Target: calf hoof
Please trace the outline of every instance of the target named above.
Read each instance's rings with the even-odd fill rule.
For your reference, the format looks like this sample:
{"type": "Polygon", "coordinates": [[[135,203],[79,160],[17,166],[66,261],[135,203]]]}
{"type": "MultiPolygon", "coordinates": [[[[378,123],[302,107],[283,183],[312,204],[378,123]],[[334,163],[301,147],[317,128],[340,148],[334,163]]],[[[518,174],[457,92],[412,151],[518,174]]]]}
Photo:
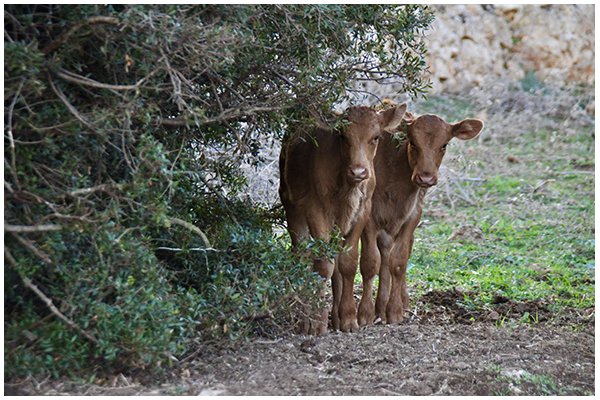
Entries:
{"type": "Polygon", "coordinates": [[[297,333],[308,335],[321,336],[327,334],[327,324],[321,321],[310,318],[306,318],[302,320],[301,326],[297,333]]]}
{"type": "Polygon", "coordinates": [[[313,312],[312,316],[305,316],[302,320],[302,333],[309,335],[315,335],[320,336],[326,334],[328,329],[328,317],[329,315],[328,310],[324,310],[320,312],[313,312]]]}
{"type": "Polygon", "coordinates": [[[307,333],[310,335],[321,336],[327,334],[327,323],[322,321],[312,321],[311,328],[309,332],[307,333]]]}
{"type": "Polygon", "coordinates": [[[356,332],[359,330],[359,326],[357,320],[355,318],[344,321],[341,322],[340,330],[343,332],[356,332]]]}
{"type": "Polygon", "coordinates": [[[373,324],[375,317],[375,308],[373,302],[361,302],[359,306],[358,315],[358,322],[359,326],[364,326],[373,324]]]}
{"type": "Polygon", "coordinates": [[[375,320],[375,316],[366,316],[358,314],[358,324],[361,328],[362,327],[373,324],[375,320]]]}
{"type": "Polygon", "coordinates": [[[404,316],[405,308],[401,298],[397,297],[398,298],[391,298],[387,305],[386,310],[386,319],[388,324],[398,324],[402,322],[404,316]]]}
{"type": "Polygon", "coordinates": [[[332,312],[332,325],[333,329],[337,331],[341,329],[341,326],[339,317],[336,316],[337,313],[332,312]]]}
{"type": "Polygon", "coordinates": [[[403,318],[403,311],[401,308],[399,311],[393,312],[388,312],[386,318],[386,323],[389,324],[399,324],[402,322],[403,318]]]}

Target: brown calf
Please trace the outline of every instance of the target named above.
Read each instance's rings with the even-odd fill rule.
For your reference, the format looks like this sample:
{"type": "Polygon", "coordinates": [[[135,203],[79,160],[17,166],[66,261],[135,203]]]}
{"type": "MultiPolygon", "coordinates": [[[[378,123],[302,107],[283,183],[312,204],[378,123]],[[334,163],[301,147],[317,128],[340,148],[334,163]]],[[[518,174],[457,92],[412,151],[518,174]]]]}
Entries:
{"type": "MultiPolygon", "coordinates": [[[[314,261],[314,269],[325,279],[332,278],[333,298],[332,318],[334,329],[345,331],[354,331],[358,329],[353,291],[353,283],[358,261],[358,240],[370,211],[370,201],[375,185],[373,162],[379,140],[385,130],[392,131],[400,125],[406,108],[405,104],[379,113],[368,107],[351,107],[347,114],[348,123],[343,130],[335,131],[322,125],[307,132],[298,132],[284,144],[280,157],[280,184],[279,193],[286,213],[287,225],[294,249],[303,240],[311,236],[316,239],[328,240],[334,229],[339,229],[344,238],[344,248],[349,250],[340,254],[336,260],[319,259],[314,261]]],[[[316,316],[305,321],[304,332],[312,334],[323,334],[327,332],[328,310],[320,310],[316,316]]]]}
{"type": "Polygon", "coordinates": [[[454,124],[449,124],[436,115],[426,115],[415,117],[407,113],[404,124],[406,139],[401,145],[392,135],[387,135],[382,139],[374,162],[377,184],[372,199],[372,211],[361,237],[362,246],[360,267],[363,280],[363,295],[359,304],[358,321],[361,326],[371,324],[377,316],[385,323],[400,323],[409,303],[406,281],[406,269],[413,245],[414,231],[420,220],[424,196],[428,188],[437,184],[439,170],[448,142],[453,138],[468,140],[477,136],[483,127],[483,122],[476,119],[467,119],[454,124]],[[372,288],[374,277],[379,272],[379,286],[375,306],[373,305],[372,288]]]}

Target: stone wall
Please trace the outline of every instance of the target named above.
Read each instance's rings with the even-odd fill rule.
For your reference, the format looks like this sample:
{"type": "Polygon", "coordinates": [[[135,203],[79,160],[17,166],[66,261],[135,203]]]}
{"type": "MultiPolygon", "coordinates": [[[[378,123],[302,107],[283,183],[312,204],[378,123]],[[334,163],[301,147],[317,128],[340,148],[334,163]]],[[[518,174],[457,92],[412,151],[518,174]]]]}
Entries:
{"type": "Polygon", "coordinates": [[[434,7],[436,19],[427,35],[429,54],[428,58],[433,86],[432,92],[455,92],[465,88],[484,85],[486,81],[501,79],[520,80],[529,72],[534,73],[537,79],[559,85],[570,83],[594,84],[594,34],[595,28],[594,5],[442,5],[434,7]]]}

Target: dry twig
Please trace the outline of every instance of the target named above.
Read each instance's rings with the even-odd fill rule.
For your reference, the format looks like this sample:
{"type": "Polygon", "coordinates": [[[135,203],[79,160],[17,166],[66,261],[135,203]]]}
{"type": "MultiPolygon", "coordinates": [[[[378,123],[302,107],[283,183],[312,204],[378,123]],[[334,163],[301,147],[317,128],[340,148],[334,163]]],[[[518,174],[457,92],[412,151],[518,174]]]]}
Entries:
{"type": "Polygon", "coordinates": [[[97,191],[107,191],[111,189],[115,189],[120,190],[122,189],[123,185],[119,184],[102,184],[100,185],[95,186],[88,188],[83,188],[74,190],[69,193],[69,195],[75,197],[75,196],[86,195],[93,193],[97,191]]]}
{"type": "Polygon", "coordinates": [[[12,235],[24,246],[28,249],[36,256],[42,260],[45,264],[50,264],[51,262],[50,256],[41,250],[36,247],[35,246],[30,240],[24,238],[16,233],[13,232],[12,235]]]}
{"type": "MultiPolygon", "coordinates": [[[[236,119],[241,117],[254,115],[263,112],[278,111],[285,107],[279,106],[255,106],[257,107],[243,108],[236,108],[227,110],[214,117],[204,118],[198,122],[204,124],[208,124],[218,122],[223,122],[236,119]]],[[[158,120],[158,124],[163,126],[176,128],[181,127],[188,127],[193,126],[195,121],[181,118],[163,118],[158,120]]]]}
{"type": "Polygon", "coordinates": [[[5,223],[4,228],[5,232],[18,233],[30,233],[52,231],[57,231],[63,229],[63,226],[54,224],[32,225],[14,225],[5,223]]]}
{"type": "Polygon", "coordinates": [[[22,79],[11,103],[9,107],[8,113],[7,130],[9,142],[11,153],[11,174],[18,189],[20,189],[20,186],[16,171],[16,161],[15,146],[15,142],[12,131],[12,124],[13,114],[14,108],[19,97],[22,89],[26,79],[22,79]]]}
{"type": "Polygon", "coordinates": [[[101,89],[105,89],[117,91],[121,91],[138,90],[142,84],[159,70],[155,70],[139,80],[135,84],[131,85],[117,85],[102,83],[86,77],[62,69],[58,71],[57,70],[56,75],[65,80],[70,82],[101,89]]]}
{"type": "Polygon", "coordinates": [[[98,340],[93,336],[89,333],[84,330],[80,327],[73,321],[60,312],[53,303],[51,299],[49,298],[29,279],[27,277],[21,276],[22,280],[26,287],[30,289],[47,305],[51,312],[67,324],[68,326],[77,331],[81,334],[86,338],[95,344],[98,344],[98,340]]]}

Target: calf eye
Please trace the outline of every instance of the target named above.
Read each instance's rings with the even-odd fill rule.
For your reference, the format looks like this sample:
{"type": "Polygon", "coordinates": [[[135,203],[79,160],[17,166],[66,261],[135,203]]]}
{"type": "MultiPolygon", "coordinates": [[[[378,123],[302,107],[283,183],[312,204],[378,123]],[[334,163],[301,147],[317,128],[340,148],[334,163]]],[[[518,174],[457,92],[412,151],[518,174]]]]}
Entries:
{"type": "Polygon", "coordinates": [[[371,144],[377,144],[381,138],[380,136],[376,136],[371,140],[371,144]]]}
{"type": "Polygon", "coordinates": [[[443,145],[441,149],[442,151],[446,151],[446,149],[448,145],[449,144],[444,144],[446,145],[443,145]]]}

